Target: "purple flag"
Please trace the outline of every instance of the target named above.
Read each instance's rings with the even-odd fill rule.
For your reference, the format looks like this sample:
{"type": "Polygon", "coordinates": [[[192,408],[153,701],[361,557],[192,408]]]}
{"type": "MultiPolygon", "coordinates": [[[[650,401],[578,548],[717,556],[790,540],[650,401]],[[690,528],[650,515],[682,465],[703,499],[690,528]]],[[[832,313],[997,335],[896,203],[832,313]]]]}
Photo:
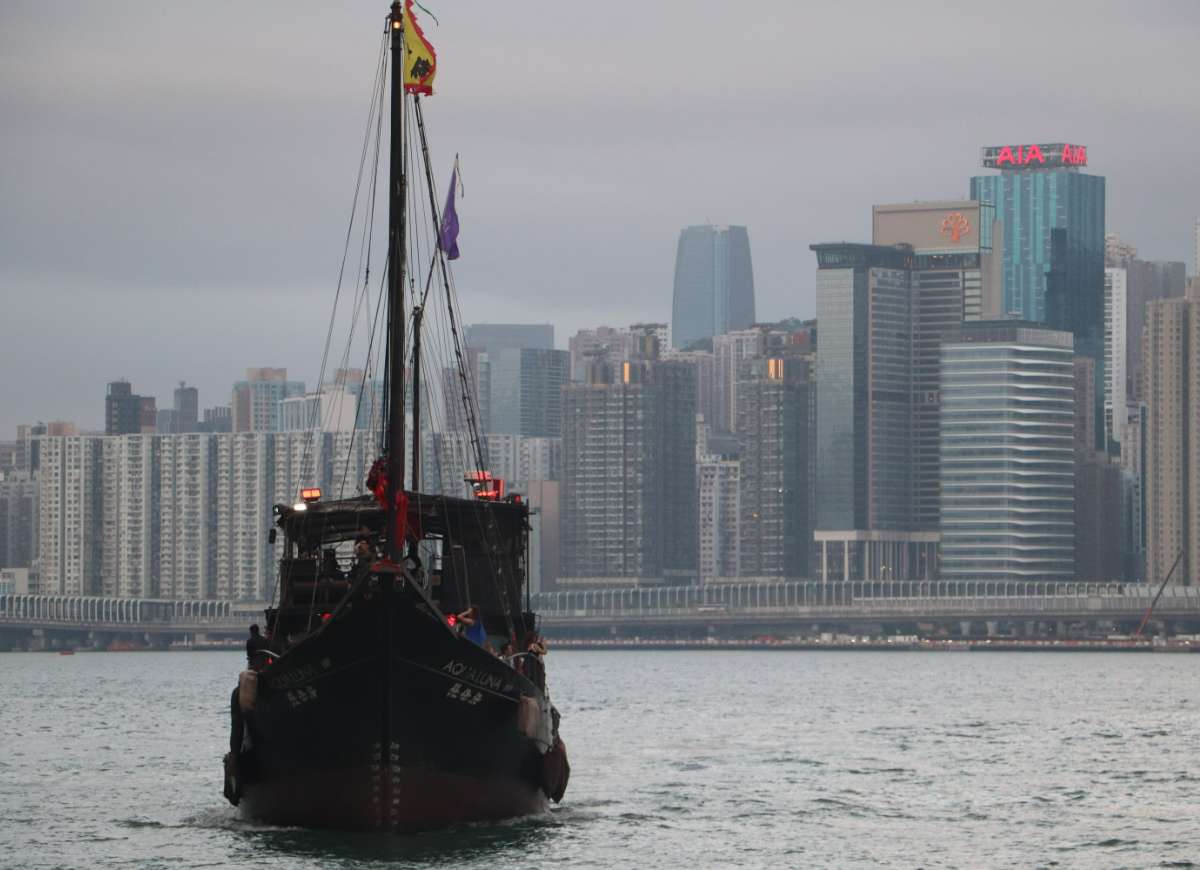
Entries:
{"type": "Polygon", "coordinates": [[[445,207],[442,218],[439,239],[440,246],[449,260],[457,259],[460,255],[457,242],[459,230],[459,223],[456,211],[455,201],[458,184],[458,161],[456,157],[445,207]]]}

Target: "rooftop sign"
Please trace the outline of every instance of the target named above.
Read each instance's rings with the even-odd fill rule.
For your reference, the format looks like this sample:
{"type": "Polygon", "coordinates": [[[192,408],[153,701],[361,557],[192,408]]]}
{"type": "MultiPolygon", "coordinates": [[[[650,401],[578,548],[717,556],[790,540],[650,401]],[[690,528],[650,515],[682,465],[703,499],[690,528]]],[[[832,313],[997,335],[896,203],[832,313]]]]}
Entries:
{"type": "Polygon", "coordinates": [[[985,146],[982,150],[982,166],[987,168],[1006,169],[1036,169],[1062,167],[1085,167],[1087,163],[1087,151],[1086,146],[1063,143],[1039,144],[985,146]]]}

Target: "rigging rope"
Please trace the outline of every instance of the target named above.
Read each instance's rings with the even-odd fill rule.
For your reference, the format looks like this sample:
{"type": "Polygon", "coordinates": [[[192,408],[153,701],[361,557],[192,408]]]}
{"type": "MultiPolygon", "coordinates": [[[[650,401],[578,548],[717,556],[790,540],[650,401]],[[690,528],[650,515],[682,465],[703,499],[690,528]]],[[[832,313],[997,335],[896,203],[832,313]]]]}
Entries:
{"type": "MultiPolygon", "coordinates": [[[[421,348],[420,420],[415,420],[410,435],[418,441],[420,461],[416,471],[431,467],[435,493],[414,492],[418,512],[424,499],[449,497],[465,486],[446,473],[445,462],[460,466],[459,471],[487,468],[487,449],[480,431],[474,371],[460,326],[461,318],[451,269],[441,246],[441,222],[420,97],[415,95],[408,109],[416,123],[404,125],[407,144],[404,169],[409,179],[424,180],[426,191],[418,191],[418,184],[407,184],[406,206],[412,217],[408,239],[403,240],[410,268],[402,289],[414,307],[419,305],[428,325],[429,318],[442,328],[421,332],[430,339],[421,348]],[[428,306],[432,282],[435,273],[445,294],[445,306],[428,306]],[[454,403],[461,407],[451,428],[448,416],[454,403]],[[450,378],[456,379],[458,390],[451,390],[450,378]],[[423,286],[416,286],[420,276],[426,277],[423,286]]],[[[376,424],[376,411],[388,407],[390,391],[409,387],[391,382],[389,360],[385,360],[381,405],[374,378],[380,321],[391,322],[392,312],[384,303],[388,268],[382,268],[373,312],[371,306],[371,273],[388,77],[388,35],[381,45],[333,305],[323,351],[316,393],[313,397],[298,475],[309,470],[309,457],[324,456],[324,425],[340,419],[349,385],[344,376],[337,378],[338,394],[324,416],[321,409],[335,328],[356,220],[360,221],[356,287],[350,310],[350,328],[340,359],[342,371],[347,371],[360,318],[366,333],[366,358],[355,399],[354,420],[348,439],[333,438],[332,472],[335,479],[340,476],[338,498],[344,495],[349,475],[370,464],[354,460],[364,401],[370,409],[369,431],[379,431],[381,451],[387,435],[376,424]],[[369,156],[370,176],[365,181],[369,156]]],[[[472,515],[510,636],[517,636],[502,555],[515,556],[503,546],[493,504],[477,500],[472,515]]],[[[443,542],[448,559],[454,536],[449,530],[443,542]]],[[[415,354],[410,321],[403,326],[415,354]]],[[[465,576],[466,600],[470,600],[470,579],[465,576]]]]}
{"type": "MultiPolygon", "coordinates": [[[[373,78],[372,93],[363,140],[351,209],[337,281],[334,299],[325,341],[315,397],[310,414],[308,429],[319,429],[321,425],[320,415],[321,397],[324,387],[324,381],[337,315],[355,221],[358,214],[358,207],[371,140],[372,127],[378,123],[377,117],[381,117],[382,97],[386,83],[387,55],[389,36],[385,33],[381,40],[378,60],[373,78]]],[[[315,437],[305,438],[305,444],[298,474],[302,475],[308,460],[309,450],[315,437]]],[[[372,174],[371,186],[373,190],[377,176],[377,168],[372,174]]],[[[297,480],[295,490],[301,482],[297,480]]],[[[376,153],[379,147],[376,141],[376,153]]]]}

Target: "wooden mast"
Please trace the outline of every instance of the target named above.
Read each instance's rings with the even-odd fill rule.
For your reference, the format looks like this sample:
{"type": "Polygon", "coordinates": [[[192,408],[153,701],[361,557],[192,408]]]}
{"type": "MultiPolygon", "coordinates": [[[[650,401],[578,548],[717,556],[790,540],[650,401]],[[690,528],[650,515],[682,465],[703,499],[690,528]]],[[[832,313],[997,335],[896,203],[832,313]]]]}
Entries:
{"type": "Polygon", "coordinates": [[[387,273],[388,283],[388,428],[385,448],[387,459],[387,556],[397,564],[403,557],[404,541],[396,534],[399,497],[403,490],[405,458],[405,334],[404,281],[406,269],[406,211],[407,181],[405,171],[404,26],[403,0],[393,0],[389,21],[391,37],[389,213],[387,273]]]}

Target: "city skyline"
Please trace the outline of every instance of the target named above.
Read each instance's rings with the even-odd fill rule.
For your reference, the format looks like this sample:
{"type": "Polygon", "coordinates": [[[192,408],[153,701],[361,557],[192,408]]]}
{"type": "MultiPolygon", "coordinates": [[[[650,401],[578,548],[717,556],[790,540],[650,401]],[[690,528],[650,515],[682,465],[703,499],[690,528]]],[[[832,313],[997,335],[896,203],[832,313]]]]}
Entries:
{"type": "MultiPolygon", "coordinates": [[[[555,322],[562,337],[590,325],[668,319],[674,241],[680,227],[710,220],[747,225],[753,235],[758,320],[812,316],[811,271],[796,258],[811,242],[868,238],[864,206],[924,197],[963,198],[982,142],[1071,140],[1088,143],[1092,170],[1108,178],[1108,223],[1154,260],[1191,260],[1198,169],[1189,158],[1199,84],[1174,74],[1200,23],[1190,4],[1059,4],[1030,21],[995,10],[851,3],[816,11],[762,3],[731,30],[724,5],[655,4],[632,33],[598,9],[509,10],[474,3],[441,10],[439,92],[428,107],[439,123],[434,155],[463,152],[462,259],[456,262],[460,294],[472,320],[555,322]],[[502,46],[529,40],[531,26],[539,49],[513,62],[521,94],[480,71],[495,68],[502,46]],[[1058,49],[1074,40],[1080,14],[1092,23],[1088,46],[1064,67],[1058,49]],[[729,42],[755,64],[722,64],[700,46],[729,42]],[[629,65],[577,63],[615,43],[628,48],[629,65]],[[819,35],[831,29],[854,31],[861,63],[819,35]],[[921,95],[920,126],[900,107],[921,95]],[[911,33],[900,48],[893,33],[911,33]]],[[[124,376],[162,400],[181,377],[209,396],[255,361],[286,368],[314,383],[317,364],[307,355],[327,321],[368,97],[369,70],[360,57],[378,34],[362,24],[362,10],[297,4],[288,13],[217,5],[198,10],[80,10],[66,19],[39,5],[6,10],[1,93],[10,122],[0,134],[0,153],[15,170],[0,212],[6,315],[0,337],[12,358],[39,360],[33,376],[5,378],[0,389],[0,428],[55,416],[53,396],[79,407],[92,391],[76,383],[81,358],[110,381],[124,376]],[[303,60],[317,50],[329,56],[317,80],[303,60]],[[71,353],[44,354],[49,336],[71,353]],[[176,39],[185,22],[191,54],[176,39]]]]}

